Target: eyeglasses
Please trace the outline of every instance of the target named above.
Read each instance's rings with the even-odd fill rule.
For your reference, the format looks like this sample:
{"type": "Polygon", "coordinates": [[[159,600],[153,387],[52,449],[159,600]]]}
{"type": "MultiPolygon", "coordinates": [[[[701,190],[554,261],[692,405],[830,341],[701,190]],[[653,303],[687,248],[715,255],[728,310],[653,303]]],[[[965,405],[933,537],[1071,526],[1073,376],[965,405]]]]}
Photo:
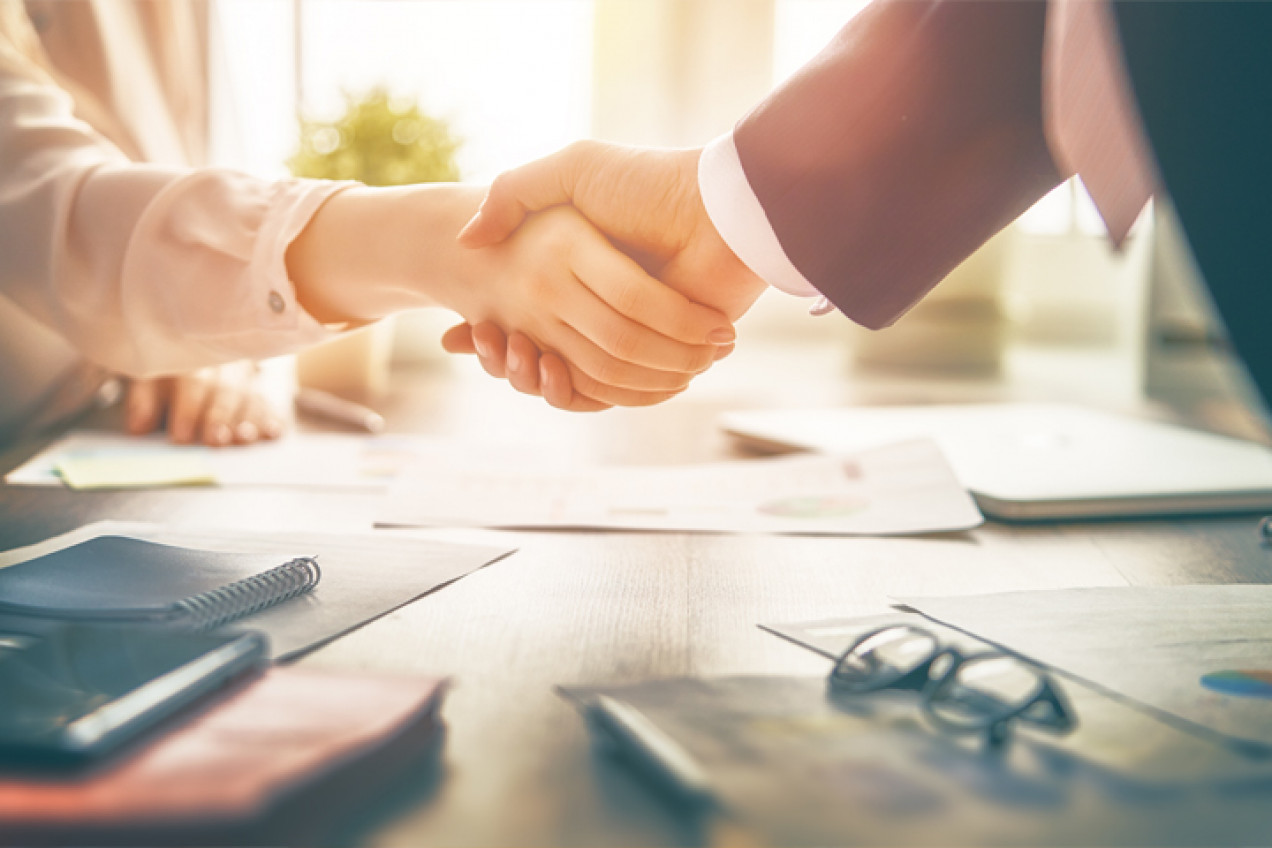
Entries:
{"type": "Polygon", "coordinates": [[[920,693],[922,711],[933,724],[944,731],[964,735],[980,734],[994,748],[1006,742],[1012,721],[1022,721],[1051,733],[1066,734],[1076,726],[1076,718],[1060,692],[1040,667],[996,650],[966,654],[953,647],[942,646],[935,635],[919,627],[894,624],[863,634],[839,656],[828,680],[831,691],[844,694],[861,694],[886,690],[912,690],[920,693]]]}

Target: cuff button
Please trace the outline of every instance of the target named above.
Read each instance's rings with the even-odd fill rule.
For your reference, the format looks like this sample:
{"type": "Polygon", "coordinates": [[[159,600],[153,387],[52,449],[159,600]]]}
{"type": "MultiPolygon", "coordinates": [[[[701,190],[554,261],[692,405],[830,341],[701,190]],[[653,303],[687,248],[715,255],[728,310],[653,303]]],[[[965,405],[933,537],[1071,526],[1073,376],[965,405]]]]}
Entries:
{"type": "Polygon", "coordinates": [[[281,314],[285,309],[286,304],[281,294],[275,290],[270,290],[268,297],[268,301],[269,307],[274,313],[281,314]]]}

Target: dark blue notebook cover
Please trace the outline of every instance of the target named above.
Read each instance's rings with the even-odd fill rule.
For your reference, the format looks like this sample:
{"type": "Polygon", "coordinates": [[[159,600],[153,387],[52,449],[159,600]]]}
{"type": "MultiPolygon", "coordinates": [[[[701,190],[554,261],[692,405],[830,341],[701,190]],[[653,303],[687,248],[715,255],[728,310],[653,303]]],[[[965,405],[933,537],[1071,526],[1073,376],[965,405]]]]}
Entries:
{"type": "Polygon", "coordinates": [[[0,570],[0,611],[29,615],[79,619],[174,620],[190,617],[204,627],[277,603],[309,589],[317,580],[317,568],[311,559],[302,557],[289,562],[278,554],[230,553],[183,548],[118,536],[102,536],[0,570]]]}

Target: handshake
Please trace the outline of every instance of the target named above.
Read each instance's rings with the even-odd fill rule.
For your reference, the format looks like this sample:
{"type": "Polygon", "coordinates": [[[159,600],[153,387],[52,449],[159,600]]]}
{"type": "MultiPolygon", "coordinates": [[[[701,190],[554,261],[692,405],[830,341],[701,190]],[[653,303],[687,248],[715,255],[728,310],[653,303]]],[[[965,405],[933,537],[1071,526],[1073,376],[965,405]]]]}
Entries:
{"type": "Polygon", "coordinates": [[[448,330],[442,342],[451,353],[475,353],[491,376],[506,378],[518,391],[542,396],[553,406],[570,411],[595,411],[617,405],[640,406],[663,402],[684,390],[693,378],[733,350],[733,323],[767,287],[727,246],[708,217],[698,189],[699,150],[638,149],[585,141],[496,177],[479,209],[457,237],[462,247],[488,249],[516,237],[535,237],[559,253],[538,270],[526,309],[473,319],[448,330]],[[558,271],[571,280],[554,279],[558,271]]]}

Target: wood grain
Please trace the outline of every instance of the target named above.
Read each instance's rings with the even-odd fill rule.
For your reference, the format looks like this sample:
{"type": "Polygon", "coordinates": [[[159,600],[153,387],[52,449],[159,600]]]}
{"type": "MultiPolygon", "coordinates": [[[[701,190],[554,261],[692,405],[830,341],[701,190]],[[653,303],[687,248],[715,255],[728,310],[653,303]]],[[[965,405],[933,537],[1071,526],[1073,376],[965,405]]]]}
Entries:
{"type": "MultiPolygon", "coordinates": [[[[582,722],[553,689],[559,684],[629,682],[656,676],[750,673],[823,673],[825,661],[757,629],[757,624],[881,611],[893,596],[989,592],[1019,589],[1272,580],[1272,552],[1258,546],[1251,516],[1212,519],[1013,526],[989,524],[973,532],[921,539],[821,538],[621,533],[504,533],[520,552],[331,644],[301,662],[319,667],[442,674],[456,681],[444,712],[449,728],[440,772],[387,792],[382,805],[365,813],[366,830],[346,838],[383,845],[676,845],[701,841],[693,822],[678,821],[643,785],[590,746],[582,722]]],[[[680,463],[737,455],[713,424],[719,410],[747,406],[844,402],[863,397],[960,399],[947,383],[931,391],[891,381],[872,391],[805,357],[786,371],[771,362],[737,366],[687,396],[655,409],[567,417],[463,367],[403,374],[385,408],[391,429],[447,435],[481,443],[511,443],[564,462],[680,463]]],[[[0,546],[23,545],[101,518],[183,521],[251,527],[366,528],[373,519],[376,500],[367,494],[257,489],[86,493],[0,486],[0,546]]],[[[974,385],[960,397],[1011,396],[1000,386],[974,385]]]]}

